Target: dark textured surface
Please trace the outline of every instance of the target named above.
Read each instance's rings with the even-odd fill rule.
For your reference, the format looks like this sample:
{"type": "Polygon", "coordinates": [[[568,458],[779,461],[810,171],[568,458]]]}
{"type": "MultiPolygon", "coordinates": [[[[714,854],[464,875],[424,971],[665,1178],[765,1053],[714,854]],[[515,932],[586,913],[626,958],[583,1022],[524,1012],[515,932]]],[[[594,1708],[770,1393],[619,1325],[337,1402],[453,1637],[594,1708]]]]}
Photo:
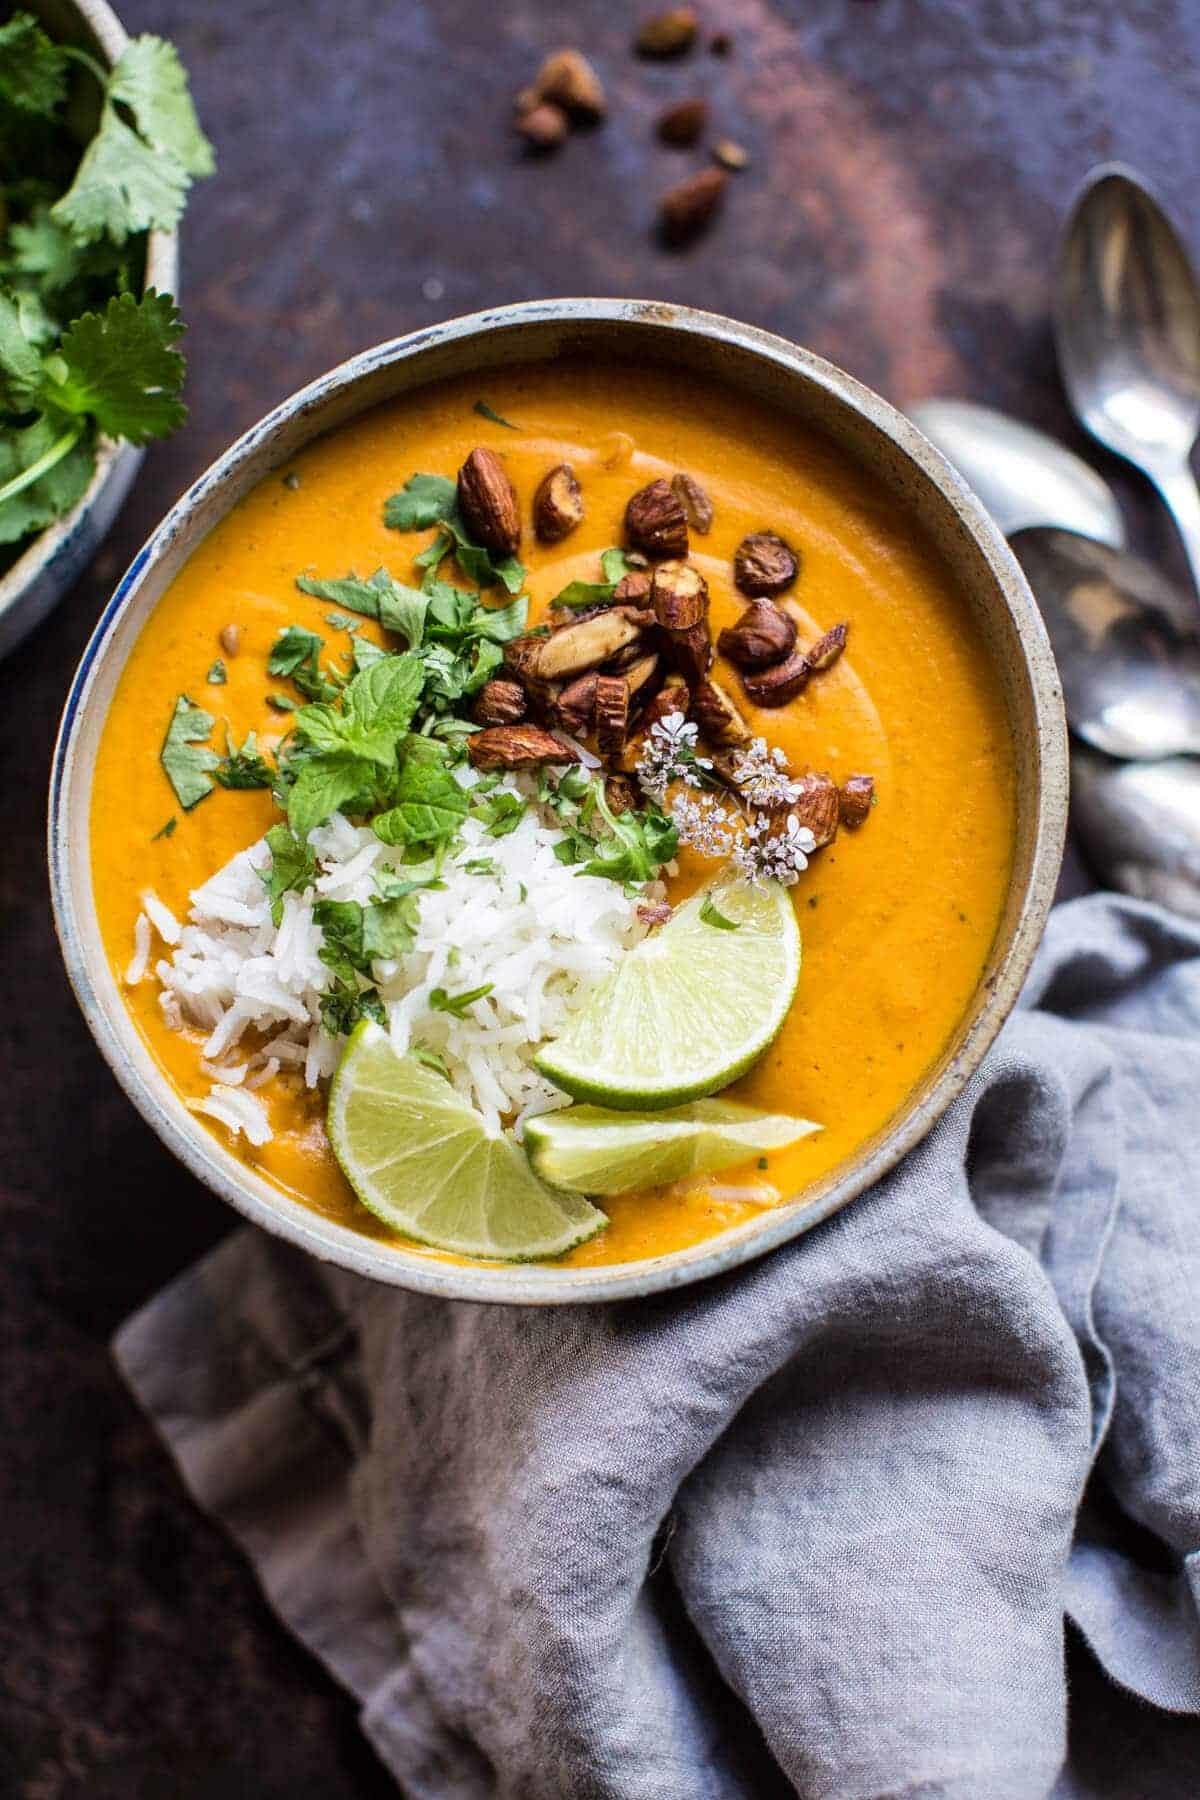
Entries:
{"type": "MultiPolygon", "coordinates": [[[[992,401],[1072,438],[1055,383],[1047,321],[1048,271],[1058,218],[1089,163],[1112,155],[1136,164],[1161,188],[1195,247],[1200,241],[1193,138],[1200,92],[1200,8],[1185,0],[732,0],[710,16],[736,33],[734,55],[651,67],[625,54],[630,11],[594,0],[553,11],[522,0],[367,5],[366,1],[129,0],[126,25],[173,36],[187,60],[222,171],[197,193],[186,230],[183,301],[191,323],[190,426],[156,452],[95,570],[35,640],[0,668],[0,952],[5,1000],[0,1099],[5,1254],[0,1272],[0,1520],[0,1792],[31,1796],[370,1796],[391,1790],[357,1737],[351,1708],[275,1625],[240,1561],[189,1507],[162,1452],[113,1378],[105,1343],[117,1321],[230,1226],[230,1215],[175,1168],[111,1081],[78,1016],[57,962],[41,865],[45,783],[52,737],[71,670],[112,581],[166,505],[228,440],[291,389],[351,352],[397,332],[485,304],[547,293],[635,294],[708,304],[807,342],[902,403],[939,390],[992,401]],[[715,231],[683,256],[661,251],[650,236],[655,194],[700,159],[653,143],[652,120],[667,98],[708,93],[718,125],[754,153],[715,231]],[[593,52],[612,93],[613,118],[546,163],[529,162],[508,140],[508,101],[546,48],[572,40],[593,52]]],[[[1165,529],[1141,517],[1149,547],[1170,550],[1165,529]]]]}

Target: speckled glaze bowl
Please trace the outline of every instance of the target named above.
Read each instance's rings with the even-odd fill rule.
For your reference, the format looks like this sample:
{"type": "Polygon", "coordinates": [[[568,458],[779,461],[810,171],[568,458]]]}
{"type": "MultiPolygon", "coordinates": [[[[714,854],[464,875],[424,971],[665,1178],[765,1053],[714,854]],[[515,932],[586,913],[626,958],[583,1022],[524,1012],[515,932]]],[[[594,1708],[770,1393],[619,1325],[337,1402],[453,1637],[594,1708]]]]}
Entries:
{"type": "MultiPolygon", "coordinates": [[[[115,520],[140,467],[145,451],[106,440],[99,445],[92,480],[73,509],[36,537],[0,578],[0,658],[6,655],[43,620],[83,573],[115,520]]],[[[110,67],[118,60],[129,39],[106,0],[21,0],[24,8],[35,14],[55,41],[77,45],[110,67]]],[[[148,241],[144,285],[173,295],[178,292],[178,234],[154,231],[148,241]]]]}
{"type": "Polygon", "coordinates": [[[180,500],[132,564],[103,616],[79,667],[65,710],[52,776],[49,853],[56,919],[68,972],[99,1047],[145,1119],[194,1174],[254,1222],[332,1262],[381,1281],[452,1298],[534,1304],[594,1302],[670,1290],[733,1268],[805,1232],[868,1188],[919,1142],[970,1078],[1018,996],[1053,898],[1065,828],[1067,795],[1066,735],[1057,675],[1043,627],[1020,570],[978,501],[909,421],[842,371],[790,343],[720,317],[660,303],[570,299],[527,303],[446,323],[375,348],[347,362],[281,405],[233,446],[180,500]],[[140,630],[195,547],[246,493],[315,438],[384,401],[443,378],[579,353],[672,366],[731,384],[833,439],[865,473],[899,497],[922,524],[967,598],[1004,687],[1018,770],[1018,837],[1007,904],[987,968],[953,1041],[891,1124],[852,1161],[795,1199],[696,1247],[654,1259],[609,1267],[467,1266],[381,1242],[319,1216],[251,1171],[188,1112],[156,1064],[131,1020],[102,948],[92,889],[88,820],[95,753],[117,682],[140,630]]]}

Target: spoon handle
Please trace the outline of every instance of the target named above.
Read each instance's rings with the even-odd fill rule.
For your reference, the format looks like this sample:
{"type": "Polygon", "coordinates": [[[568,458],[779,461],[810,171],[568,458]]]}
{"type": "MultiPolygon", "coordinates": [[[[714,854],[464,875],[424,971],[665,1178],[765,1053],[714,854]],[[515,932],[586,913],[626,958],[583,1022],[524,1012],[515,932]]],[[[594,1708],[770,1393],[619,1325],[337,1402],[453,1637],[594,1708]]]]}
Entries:
{"type": "Polygon", "coordinates": [[[1175,469],[1157,473],[1153,477],[1156,486],[1172,516],[1186,553],[1196,591],[1200,596],[1200,490],[1189,466],[1184,464],[1175,469]]]}

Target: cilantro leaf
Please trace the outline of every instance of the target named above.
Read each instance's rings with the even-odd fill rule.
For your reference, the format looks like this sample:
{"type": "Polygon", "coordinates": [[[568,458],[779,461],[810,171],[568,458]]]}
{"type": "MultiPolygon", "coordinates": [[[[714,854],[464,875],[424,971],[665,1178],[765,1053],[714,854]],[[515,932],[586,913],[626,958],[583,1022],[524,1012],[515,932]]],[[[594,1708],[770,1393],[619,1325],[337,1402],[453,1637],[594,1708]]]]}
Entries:
{"type": "Polygon", "coordinates": [[[226,666],[222,658],[218,658],[210,666],[205,678],[208,685],[226,685],[228,677],[226,666]]]}
{"type": "Polygon", "coordinates": [[[251,731],[238,751],[227,746],[227,752],[214,771],[215,780],[224,788],[241,790],[271,788],[274,782],[273,771],[258,751],[256,734],[251,731]]]}
{"type": "Polygon", "coordinates": [[[484,998],[492,992],[494,984],[485,983],[473,989],[451,995],[444,988],[436,987],[429,993],[430,1010],[449,1013],[460,1018],[465,1017],[468,1008],[475,1002],[484,998]]]}
{"type": "Polygon", "coordinates": [[[404,638],[409,648],[418,649],[422,641],[428,600],[421,591],[398,582],[382,567],[366,580],[353,576],[325,581],[303,576],[297,578],[296,585],[302,592],[378,621],[389,631],[404,638]]]}
{"type": "Polygon", "coordinates": [[[71,325],[48,364],[49,377],[42,391],[43,403],[68,414],[92,416],[101,431],[139,445],[173,430],[187,415],[178,395],[184,372],[183,358],[173,347],[185,328],[172,298],[149,289],[140,301],[128,293],[112,297],[102,313],[86,313],[71,325]]]}
{"type": "Polygon", "coordinates": [[[574,610],[611,604],[615,594],[616,583],[593,583],[578,579],[570,583],[554,597],[550,604],[552,608],[574,610]]]}
{"type": "Polygon", "coordinates": [[[412,476],[400,492],[389,497],[384,506],[384,523],[387,528],[402,531],[410,531],[424,529],[448,519],[457,509],[457,485],[446,477],[417,473],[412,476]]]}
{"type": "Polygon", "coordinates": [[[612,547],[601,553],[601,561],[604,582],[615,584],[633,571],[627,554],[621,547],[612,547]]]}
{"type": "Polygon", "coordinates": [[[277,927],[281,921],[283,896],[287,891],[304,889],[315,871],[315,862],[306,844],[298,839],[287,825],[280,823],[268,829],[265,840],[272,859],[268,867],[258,871],[268,890],[273,922],[277,927]]]}
{"type": "Polygon", "coordinates": [[[390,899],[377,898],[363,911],[363,952],[369,961],[397,961],[410,952],[415,944],[418,920],[418,904],[415,892],[390,899]]]}
{"type": "Polygon", "coordinates": [[[66,99],[68,62],[64,52],[52,42],[28,12],[15,12],[0,28],[0,102],[26,114],[48,116],[66,99]]]}
{"type": "Polygon", "coordinates": [[[338,685],[324,676],[319,668],[319,659],[325,641],[317,634],[297,625],[290,625],[280,635],[271,649],[267,665],[269,673],[291,678],[301,693],[311,700],[327,701],[337,696],[338,685]]]}
{"type": "Polygon", "coordinates": [[[34,402],[42,381],[42,358],[28,337],[16,297],[0,291],[0,407],[18,413],[26,411],[34,402]]]}
{"type": "Polygon", "coordinates": [[[83,245],[105,236],[122,245],[129,236],[151,229],[173,230],[182,213],[191,178],[175,158],[153,148],[123,121],[111,105],[105,105],[100,126],[81,159],[71,187],[52,207],[52,215],[83,245]]]}
{"type": "Polygon", "coordinates": [[[181,807],[188,812],[214,790],[211,774],[221,759],[209,748],[201,747],[209,737],[214,723],[212,716],[181,694],[176,701],[160,755],[161,762],[181,807]]]}
{"type": "Polygon", "coordinates": [[[108,84],[110,98],[129,107],[140,133],[159,154],[172,157],[191,178],[211,175],[216,167],[213,149],[200,127],[190,94],[187,75],[173,45],[152,34],[144,34],[129,42],[114,68],[108,84]]]}
{"type": "Polygon", "coordinates": [[[510,593],[519,594],[525,580],[525,568],[514,556],[495,561],[487,550],[471,541],[459,510],[456,484],[445,477],[420,473],[412,475],[402,491],[389,497],[384,505],[384,523],[389,528],[407,532],[437,525],[440,532],[415,559],[417,566],[435,573],[442,562],[452,550],[463,572],[481,588],[502,584],[510,593]]]}
{"type": "Polygon", "coordinates": [[[484,399],[479,399],[474,404],[472,409],[474,413],[498,425],[511,430],[517,431],[521,428],[499,414],[484,399]]]}
{"type": "Polygon", "coordinates": [[[472,802],[471,809],[473,816],[482,822],[489,836],[499,838],[508,835],[517,828],[527,809],[527,803],[521,796],[510,789],[501,789],[472,802]]]}
{"type": "Polygon", "coordinates": [[[73,507],[86,490],[94,468],[91,432],[70,428],[64,431],[44,417],[27,428],[0,431],[0,544],[12,544],[45,527],[73,507]],[[33,481],[27,480],[36,468],[41,471],[33,481]]]}

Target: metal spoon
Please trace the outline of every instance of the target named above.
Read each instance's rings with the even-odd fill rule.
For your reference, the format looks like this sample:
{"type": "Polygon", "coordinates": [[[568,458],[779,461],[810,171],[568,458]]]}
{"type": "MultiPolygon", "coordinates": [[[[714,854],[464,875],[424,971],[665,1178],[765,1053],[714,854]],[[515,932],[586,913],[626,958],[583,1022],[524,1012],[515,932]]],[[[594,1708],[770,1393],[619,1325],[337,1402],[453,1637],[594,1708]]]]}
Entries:
{"type": "Polygon", "coordinates": [[[920,429],[965,478],[1006,535],[1037,525],[1062,527],[1118,548],[1125,544],[1125,525],[1115,497],[1105,480],[1084,461],[1044,433],[989,407],[954,399],[933,399],[917,405],[910,414],[920,429]]]}
{"type": "Polygon", "coordinates": [[[1072,820],[1086,843],[1088,857],[1101,880],[1139,898],[1157,901],[1188,918],[1200,918],[1200,761],[1182,757],[1154,763],[1117,763],[1077,745],[1072,752],[1072,820]]]}
{"type": "Polygon", "coordinates": [[[1200,592],[1200,494],[1188,460],[1200,428],[1200,285],[1185,248],[1162,208],[1132,172],[1118,165],[1106,165],[1092,173],[1077,199],[1065,229],[1057,278],[1055,333],[1063,379],[1076,415],[1098,441],[1142,470],[1156,486],[1173,517],[1200,592]]]}

